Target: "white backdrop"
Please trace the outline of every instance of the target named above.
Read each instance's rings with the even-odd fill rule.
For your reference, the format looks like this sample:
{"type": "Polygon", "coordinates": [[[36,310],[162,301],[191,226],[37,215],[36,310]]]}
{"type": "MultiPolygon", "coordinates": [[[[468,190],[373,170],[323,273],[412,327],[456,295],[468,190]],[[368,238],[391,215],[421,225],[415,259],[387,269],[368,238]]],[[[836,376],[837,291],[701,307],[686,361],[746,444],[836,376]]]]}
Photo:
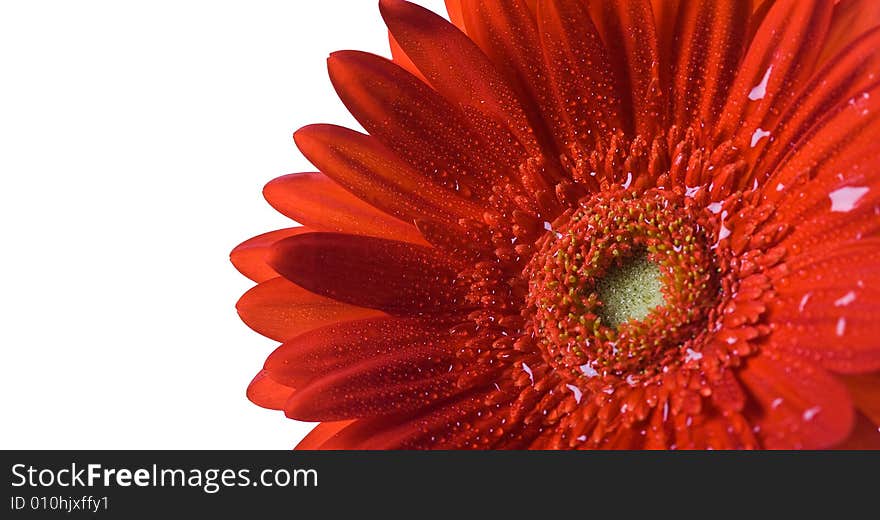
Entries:
{"type": "MultiPolygon", "coordinates": [[[[2,414],[0,449],[200,448],[290,448],[312,427],[247,402],[244,389],[275,343],[252,332],[236,317],[234,302],[252,283],[237,273],[228,261],[228,252],[243,239],[290,223],[261,200],[262,184],[284,173],[313,170],[295,148],[290,135],[297,127],[314,122],[330,122],[359,128],[336,98],[326,74],[325,57],[333,50],[352,48],[388,55],[386,34],[375,0],[271,1],[47,1],[0,2],[0,316],[2,414]]],[[[417,2],[440,13],[443,0],[417,2]]]]}

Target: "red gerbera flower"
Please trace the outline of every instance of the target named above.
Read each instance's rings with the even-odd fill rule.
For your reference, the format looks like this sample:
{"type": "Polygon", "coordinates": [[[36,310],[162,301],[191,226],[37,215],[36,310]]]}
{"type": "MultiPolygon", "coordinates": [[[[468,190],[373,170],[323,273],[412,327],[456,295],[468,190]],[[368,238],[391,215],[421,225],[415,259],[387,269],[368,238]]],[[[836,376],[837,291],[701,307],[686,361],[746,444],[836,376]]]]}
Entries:
{"type": "Polygon", "coordinates": [[[392,35],[393,61],[351,50],[332,54],[328,63],[337,93],[370,135],[330,125],[306,126],[294,135],[298,147],[322,173],[291,174],[269,182],[263,194],[278,211],[305,225],[249,239],[232,252],[233,263],[258,284],[237,303],[244,322],[281,344],[247,390],[255,404],[285,411],[290,418],[323,422],[300,444],[301,448],[775,448],[880,447],[880,233],[880,4],[874,0],[447,0],[452,22],[402,0],[382,0],[379,7],[392,35]]]}

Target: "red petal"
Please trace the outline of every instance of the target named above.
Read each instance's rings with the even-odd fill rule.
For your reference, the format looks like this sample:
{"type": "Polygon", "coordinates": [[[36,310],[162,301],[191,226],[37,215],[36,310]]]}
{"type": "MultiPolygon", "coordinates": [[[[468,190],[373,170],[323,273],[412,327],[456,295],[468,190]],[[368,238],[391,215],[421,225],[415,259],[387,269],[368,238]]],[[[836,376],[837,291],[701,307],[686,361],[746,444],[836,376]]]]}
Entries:
{"type": "Polygon", "coordinates": [[[383,315],[378,311],[356,307],[312,293],[282,278],[274,278],[256,286],[244,294],[239,300],[236,307],[241,318],[246,324],[257,332],[277,341],[283,341],[313,329],[337,322],[373,317],[383,315]]]}
{"type": "Polygon", "coordinates": [[[791,274],[775,281],[776,298],[768,303],[768,321],[774,325],[774,332],[771,339],[776,347],[810,358],[832,370],[848,373],[880,369],[880,323],[876,318],[880,310],[880,273],[877,269],[877,259],[880,255],[880,241],[868,240],[847,245],[832,242],[829,247],[807,246],[803,255],[787,259],[791,274]]]}
{"type": "Polygon", "coordinates": [[[847,46],[857,37],[870,30],[880,26],[880,3],[875,0],[838,0],[835,4],[832,20],[825,42],[820,62],[824,62],[831,59],[847,46]]]}
{"type": "Polygon", "coordinates": [[[276,244],[270,264],[286,278],[311,291],[346,303],[385,311],[392,314],[406,316],[429,314],[436,315],[460,309],[463,302],[464,288],[454,284],[460,267],[445,255],[434,249],[390,240],[333,233],[314,233],[296,236],[276,244]]]}
{"type": "Polygon", "coordinates": [[[418,171],[434,173],[434,182],[463,195],[467,193],[475,195],[484,203],[492,196],[494,184],[502,182],[507,169],[516,166],[516,162],[504,164],[510,157],[496,156],[494,143],[484,142],[482,136],[472,129],[470,120],[429,87],[390,61],[368,53],[353,51],[342,51],[331,55],[328,64],[331,79],[340,97],[349,110],[368,132],[418,171]]]}
{"type": "Polygon", "coordinates": [[[776,120],[789,102],[800,84],[812,75],[821,46],[816,43],[823,41],[830,22],[833,3],[826,0],[779,0],[773,4],[754,38],[740,67],[719,122],[717,134],[722,138],[734,138],[736,145],[748,151],[754,132],[759,128],[772,129],[776,120]]]}
{"type": "Polygon", "coordinates": [[[417,68],[410,58],[406,54],[400,46],[398,42],[394,39],[393,35],[389,32],[388,36],[389,38],[389,45],[393,61],[401,67],[415,76],[420,80],[427,83],[427,80],[417,68]]]}
{"type": "Polygon", "coordinates": [[[273,231],[248,239],[234,248],[230,254],[230,259],[237,270],[250,279],[258,283],[277,277],[278,275],[266,262],[268,253],[273,244],[282,239],[299,234],[315,231],[306,227],[297,227],[273,231]]]}
{"type": "Polygon", "coordinates": [[[464,18],[461,0],[444,0],[449,18],[449,20],[461,30],[465,32],[464,18]]]}
{"type": "Polygon", "coordinates": [[[694,120],[709,124],[714,122],[725,100],[726,93],[736,74],[745,41],[750,9],[749,3],[739,0],[696,0],[684,2],[678,16],[677,29],[673,39],[673,55],[675,60],[675,69],[673,73],[673,87],[674,120],[677,125],[687,126],[694,120]]]}
{"type": "Polygon", "coordinates": [[[764,352],[748,360],[744,368],[740,370],[739,377],[754,400],[754,407],[745,411],[751,423],[760,427],[756,434],[766,449],[822,449],[830,447],[844,440],[851,430],[854,418],[852,404],[845,387],[827,372],[791,355],[774,355],[764,352]]]}
{"type": "Polygon", "coordinates": [[[306,435],[295,448],[297,450],[315,450],[328,449],[324,446],[333,439],[331,438],[356,421],[350,420],[345,421],[325,422],[319,424],[306,435]]]}
{"type": "Polygon", "coordinates": [[[624,99],[624,106],[632,106],[635,133],[645,136],[652,136],[665,117],[663,93],[660,83],[660,71],[659,42],[652,8],[650,0],[609,0],[593,4],[599,11],[601,28],[612,62],[623,81],[622,85],[623,91],[631,94],[630,100],[624,99]]]}
{"type": "Polygon", "coordinates": [[[376,207],[407,222],[412,222],[415,218],[431,216],[442,220],[454,222],[461,218],[481,218],[482,212],[479,207],[434,183],[430,178],[413,169],[371,137],[348,129],[332,125],[309,125],[297,131],[294,137],[298,146],[304,155],[323,172],[359,198],[376,207]]]}
{"type": "MultiPolygon", "coordinates": [[[[448,328],[437,327],[424,320],[379,317],[369,319],[338,323],[310,331],[285,342],[268,357],[265,366],[275,380],[292,387],[301,387],[316,378],[322,378],[333,373],[386,361],[390,366],[400,354],[408,358],[421,358],[436,363],[451,361],[453,351],[457,344],[448,333],[448,328]]],[[[449,367],[449,362],[442,366],[445,372],[449,367]]]]}
{"type": "Polygon", "coordinates": [[[848,389],[856,407],[877,426],[880,427],[880,373],[850,375],[840,377],[848,389]]]}
{"type": "Polygon", "coordinates": [[[836,445],[833,449],[842,450],[880,450],[880,428],[870,420],[861,414],[857,414],[853,430],[847,439],[840,444],[836,445]]]}
{"type": "Polygon", "coordinates": [[[541,154],[526,116],[515,95],[504,78],[475,43],[456,27],[437,15],[417,5],[399,0],[380,0],[380,9],[387,26],[403,49],[438,92],[452,103],[463,108],[476,122],[483,124],[482,132],[489,142],[507,149],[515,146],[516,142],[509,142],[511,134],[533,155],[541,154]]]}
{"type": "Polygon", "coordinates": [[[672,84],[669,76],[672,72],[671,68],[675,62],[673,58],[673,41],[677,27],[677,22],[682,0],[651,0],[659,46],[659,50],[661,61],[662,73],[665,74],[663,84],[672,84]]]}
{"type": "Polygon", "coordinates": [[[848,103],[850,99],[859,99],[863,92],[870,88],[880,74],[880,29],[867,33],[841,52],[804,87],[788,111],[773,129],[772,140],[761,140],[756,150],[764,150],[755,169],[758,173],[769,173],[774,171],[782,158],[792,150],[792,144],[804,139],[804,144],[809,145],[810,136],[823,126],[823,117],[833,112],[843,103],[848,103]]]}
{"type": "Polygon", "coordinates": [[[487,446],[480,441],[485,441],[487,433],[494,427],[501,427],[503,413],[497,413],[497,409],[487,406],[486,401],[490,391],[479,391],[466,393],[439,404],[420,414],[401,414],[356,421],[321,446],[322,449],[366,449],[370,450],[405,449],[461,449],[487,446]]]}
{"type": "Polygon", "coordinates": [[[448,332],[423,321],[379,318],[329,326],[294,338],[277,349],[266,362],[266,368],[276,380],[298,388],[297,394],[285,405],[287,416],[301,420],[335,420],[402,412],[422,408],[457,391],[454,381],[458,378],[458,372],[452,370],[455,350],[459,345],[448,332]]]}
{"type": "Polygon", "coordinates": [[[539,32],[550,79],[555,89],[557,102],[563,106],[561,111],[567,123],[560,131],[563,142],[580,142],[587,150],[592,151],[594,138],[610,134],[621,127],[622,108],[618,82],[601,38],[581,0],[540,0],[538,7],[539,32]]]}
{"type": "Polygon", "coordinates": [[[328,177],[320,173],[300,173],[278,177],[267,184],[263,191],[264,197],[279,212],[318,231],[332,231],[388,238],[420,244],[426,244],[414,226],[380,211],[359,199],[344,189],[328,177]]]}
{"type": "Polygon", "coordinates": [[[490,2],[479,0],[462,0],[464,15],[469,37],[476,42],[505,77],[508,83],[515,86],[523,97],[523,105],[540,141],[548,150],[552,150],[558,137],[555,133],[555,122],[559,120],[560,115],[547,81],[548,73],[540,50],[541,46],[533,14],[522,0],[507,0],[503,2],[490,2]]]}
{"type": "Polygon", "coordinates": [[[254,378],[247,388],[247,396],[250,401],[259,406],[270,409],[277,410],[283,410],[285,403],[294,392],[293,388],[281,384],[269,378],[267,370],[261,370],[254,378]]]}
{"type": "Polygon", "coordinates": [[[767,227],[790,226],[790,232],[785,238],[786,247],[800,246],[805,249],[807,245],[824,248],[850,241],[857,241],[880,230],[880,220],[875,217],[880,208],[880,156],[876,152],[876,137],[880,131],[880,81],[859,94],[840,103],[793,146],[792,150],[765,184],[762,194],[764,200],[772,204],[775,210],[774,217],[768,221],[767,227]],[[852,196],[855,189],[859,196],[852,196]]]}

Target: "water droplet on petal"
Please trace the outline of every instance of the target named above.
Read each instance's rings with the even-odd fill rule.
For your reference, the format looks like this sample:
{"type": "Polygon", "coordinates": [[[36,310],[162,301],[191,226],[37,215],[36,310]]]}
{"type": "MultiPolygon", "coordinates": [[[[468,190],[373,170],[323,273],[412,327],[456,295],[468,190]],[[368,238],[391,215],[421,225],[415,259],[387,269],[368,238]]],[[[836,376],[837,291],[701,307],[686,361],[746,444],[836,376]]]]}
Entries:
{"type": "Polygon", "coordinates": [[[845,317],[840,317],[837,322],[836,327],[836,332],[837,336],[843,336],[845,332],[846,326],[846,321],[845,317]]]}
{"type": "Polygon", "coordinates": [[[534,385],[534,378],[533,373],[530,367],[524,362],[522,362],[522,367],[523,369],[528,375],[532,384],[534,385]]]}
{"type": "Polygon", "coordinates": [[[760,83],[753,88],[750,92],[748,96],[750,100],[755,101],[763,99],[766,95],[767,90],[767,86],[773,69],[773,65],[770,65],[764,75],[760,83]]]}
{"type": "Polygon", "coordinates": [[[771,135],[771,132],[764,130],[758,127],[753,134],[751,140],[751,147],[753,148],[757,146],[758,142],[762,139],[771,135]]]}
{"type": "Polygon", "coordinates": [[[836,307],[840,307],[848,305],[856,300],[856,294],[854,291],[850,291],[840,298],[835,300],[834,304],[836,307]]]}
{"type": "Polygon", "coordinates": [[[576,386],[571,384],[566,384],[567,388],[572,391],[573,394],[576,402],[578,405],[581,401],[582,396],[582,392],[579,387],[576,386]]]}
{"type": "Polygon", "coordinates": [[[808,409],[803,412],[803,419],[806,421],[810,421],[821,411],[821,407],[815,406],[808,409]]]}
{"type": "Polygon", "coordinates": [[[702,360],[703,354],[693,350],[689,348],[686,350],[685,361],[686,362],[702,360]]]}
{"type": "Polygon", "coordinates": [[[812,291],[807,293],[802,297],[802,298],[799,305],[799,312],[803,312],[806,306],[812,295],[812,291]]]}
{"type": "Polygon", "coordinates": [[[869,191],[869,187],[856,187],[848,186],[832,191],[829,195],[832,203],[831,212],[847,212],[853,209],[859,200],[869,191]]]}
{"type": "Polygon", "coordinates": [[[599,375],[597,371],[588,363],[586,364],[578,366],[581,371],[586,377],[591,378],[599,375]]]}

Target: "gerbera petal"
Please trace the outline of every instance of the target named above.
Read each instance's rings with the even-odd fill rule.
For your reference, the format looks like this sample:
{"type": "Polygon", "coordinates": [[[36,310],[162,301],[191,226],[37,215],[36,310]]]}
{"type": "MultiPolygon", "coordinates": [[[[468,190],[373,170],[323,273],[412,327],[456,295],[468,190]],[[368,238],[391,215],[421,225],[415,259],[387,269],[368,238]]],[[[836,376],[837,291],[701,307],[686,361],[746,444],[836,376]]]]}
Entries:
{"type": "Polygon", "coordinates": [[[390,32],[388,33],[389,45],[393,61],[405,70],[409,72],[422,81],[427,83],[427,80],[418,69],[412,61],[403,50],[390,32]]]}
{"type": "Polygon", "coordinates": [[[320,449],[365,449],[369,450],[388,449],[459,449],[485,447],[492,437],[488,432],[496,426],[496,435],[502,433],[503,414],[497,413],[499,407],[487,406],[487,399],[493,392],[486,390],[466,392],[443,401],[418,414],[399,414],[356,421],[322,444],[320,449]]]}
{"type": "Polygon", "coordinates": [[[386,24],[402,48],[437,91],[452,103],[461,107],[481,127],[481,131],[488,141],[507,150],[521,144],[529,155],[540,155],[541,151],[534,136],[527,118],[515,94],[510,88],[504,78],[475,43],[458,28],[439,16],[417,5],[400,0],[380,0],[380,9],[386,24]]]}
{"type": "Polygon", "coordinates": [[[279,276],[274,269],[266,263],[268,253],[274,243],[291,236],[315,231],[307,227],[295,227],[282,229],[262,234],[247,240],[235,247],[230,254],[230,260],[239,272],[248,278],[259,283],[279,276]]]}
{"type": "Polygon", "coordinates": [[[325,447],[333,437],[341,431],[352,424],[355,420],[347,420],[343,421],[323,422],[314,427],[297,445],[295,450],[311,450],[328,449],[325,447]]]}
{"type": "Polygon", "coordinates": [[[880,427],[880,373],[876,373],[841,376],[841,378],[848,389],[855,405],[860,411],[874,423],[875,427],[880,427]]]}
{"type": "Polygon", "coordinates": [[[812,247],[803,257],[788,260],[792,270],[790,274],[774,282],[777,297],[768,304],[768,321],[774,324],[775,330],[771,340],[776,347],[813,359],[829,369],[846,373],[861,372],[880,369],[880,324],[876,320],[880,307],[880,275],[876,268],[876,259],[880,254],[880,241],[874,240],[842,246],[833,242],[829,248],[812,247]]]}
{"type": "Polygon", "coordinates": [[[567,123],[557,130],[563,142],[580,142],[587,150],[592,151],[595,140],[606,138],[621,127],[622,108],[618,82],[601,38],[581,0],[540,0],[538,7],[539,32],[550,79],[556,93],[556,102],[562,105],[561,113],[567,123]]]}
{"type": "Polygon", "coordinates": [[[555,130],[555,122],[559,120],[560,115],[547,81],[548,73],[540,49],[541,45],[534,16],[523,0],[509,0],[502,2],[475,0],[463,0],[464,15],[469,37],[476,42],[505,77],[508,83],[515,86],[523,98],[523,105],[528,115],[530,123],[541,143],[549,152],[550,158],[556,155],[553,151],[558,144],[559,136],[555,130]]]}
{"type": "Polygon", "coordinates": [[[863,35],[846,48],[822,69],[817,72],[812,80],[803,89],[786,113],[774,127],[770,139],[760,140],[754,151],[760,155],[755,171],[760,175],[773,172],[783,157],[792,151],[793,145],[802,140],[809,146],[811,134],[816,133],[823,125],[823,118],[835,112],[842,103],[847,103],[851,100],[864,102],[861,97],[875,82],[880,73],[880,29],[875,29],[863,35]]]}
{"type": "Polygon", "coordinates": [[[270,263],[282,276],[311,291],[343,302],[384,311],[396,315],[407,316],[428,314],[437,315],[463,309],[464,288],[455,283],[460,267],[448,257],[435,249],[391,240],[334,233],[312,233],[293,237],[275,245],[270,263]]]}
{"type": "Polygon", "coordinates": [[[843,239],[852,239],[852,235],[841,233],[846,225],[865,236],[876,231],[879,220],[872,216],[877,207],[880,157],[876,152],[876,136],[880,128],[880,81],[853,97],[841,102],[793,146],[791,151],[764,183],[762,198],[775,207],[773,218],[768,221],[768,226],[777,226],[783,223],[795,223],[786,239],[790,243],[818,243],[830,239],[837,242],[843,239]]]}
{"type": "Polygon", "coordinates": [[[842,49],[850,44],[853,40],[869,30],[873,29],[880,25],[880,2],[873,0],[838,0],[835,4],[828,34],[825,40],[820,62],[821,63],[834,58],[842,49]]]}
{"type": "Polygon", "coordinates": [[[756,404],[755,408],[745,412],[759,429],[756,434],[766,449],[790,449],[794,448],[817,449],[829,448],[845,439],[853,426],[854,416],[850,398],[845,387],[827,372],[795,356],[762,353],[749,359],[739,373],[739,377],[756,404]]]}
{"type": "Polygon", "coordinates": [[[458,343],[444,330],[421,321],[381,318],[331,326],[305,334],[285,343],[270,356],[265,365],[275,379],[299,389],[285,405],[287,416],[297,419],[329,421],[415,410],[450,395],[456,390],[454,382],[459,376],[457,371],[453,371],[454,352],[458,343]]]}
{"type": "Polygon", "coordinates": [[[844,450],[880,450],[880,428],[873,422],[862,414],[856,414],[855,426],[847,439],[840,444],[836,445],[833,449],[844,450]]]}
{"type": "Polygon", "coordinates": [[[432,179],[410,167],[374,138],[345,128],[332,125],[310,125],[298,130],[294,137],[302,153],[324,173],[361,199],[386,212],[407,222],[412,222],[416,217],[429,218],[454,222],[461,218],[480,218],[482,213],[481,209],[450,190],[436,184],[432,179]]]}
{"type": "Polygon", "coordinates": [[[716,135],[723,139],[732,138],[737,146],[748,151],[754,132],[760,128],[767,129],[772,127],[796,91],[796,86],[812,75],[821,47],[817,42],[822,42],[829,27],[833,3],[825,0],[779,0],[773,4],[751,43],[730,90],[728,99],[716,128],[716,135]]]}
{"type": "Polygon", "coordinates": [[[652,6],[650,0],[609,0],[604,2],[595,2],[591,4],[596,11],[598,22],[613,65],[622,79],[622,89],[630,94],[630,99],[624,99],[624,106],[632,106],[633,127],[636,133],[645,136],[652,136],[665,119],[664,95],[661,86],[660,47],[652,6]]]}
{"type": "Polygon", "coordinates": [[[695,0],[682,2],[678,15],[677,29],[673,39],[674,78],[672,83],[673,121],[680,126],[686,127],[694,120],[706,123],[714,122],[724,102],[728,87],[736,75],[738,63],[743,51],[750,12],[750,3],[739,0],[695,0]]]}
{"type": "Polygon", "coordinates": [[[472,128],[467,117],[424,83],[386,59],[367,53],[352,51],[341,51],[333,54],[328,61],[330,77],[341,99],[355,117],[369,133],[420,172],[433,172],[434,181],[465,197],[473,197],[485,204],[493,194],[492,185],[502,183],[505,172],[504,161],[509,158],[503,154],[496,156],[491,146],[472,128]]]}
{"type": "MultiPolygon", "coordinates": [[[[265,367],[276,381],[294,387],[300,387],[315,379],[336,372],[348,371],[353,368],[365,367],[379,361],[395,362],[398,356],[409,358],[418,357],[433,359],[438,363],[451,361],[450,357],[460,342],[448,333],[448,328],[438,327],[424,320],[386,317],[336,323],[304,333],[283,343],[268,357],[265,367]]],[[[445,372],[449,367],[449,363],[443,366],[445,372]]]]}
{"type": "Polygon", "coordinates": [[[261,370],[254,378],[249,385],[247,389],[247,396],[250,401],[259,406],[270,409],[277,410],[283,410],[285,403],[294,392],[293,388],[279,383],[270,378],[266,370],[261,370]]]}
{"type": "Polygon", "coordinates": [[[450,21],[461,30],[465,32],[464,17],[463,19],[462,0],[445,0],[445,5],[450,21]]]}
{"type": "Polygon", "coordinates": [[[425,245],[426,243],[414,226],[380,211],[356,197],[328,177],[321,173],[299,173],[282,176],[271,181],[264,187],[263,194],[267,201],[279,212],[292,219],[309,226],[312,230],[341,232],[346,233],[388,238],[425,245]]]}
{"type": "Polygon", "coordinates": [[[248,291],[240,298],[236,306],[242,321],[257,332],[277,341],[283,341],[313,329],[337,322],[373,317],[383,315],[379,311],[357,307],[315,294],[283,278],[278,277],[259,284],[248,291]]]}

